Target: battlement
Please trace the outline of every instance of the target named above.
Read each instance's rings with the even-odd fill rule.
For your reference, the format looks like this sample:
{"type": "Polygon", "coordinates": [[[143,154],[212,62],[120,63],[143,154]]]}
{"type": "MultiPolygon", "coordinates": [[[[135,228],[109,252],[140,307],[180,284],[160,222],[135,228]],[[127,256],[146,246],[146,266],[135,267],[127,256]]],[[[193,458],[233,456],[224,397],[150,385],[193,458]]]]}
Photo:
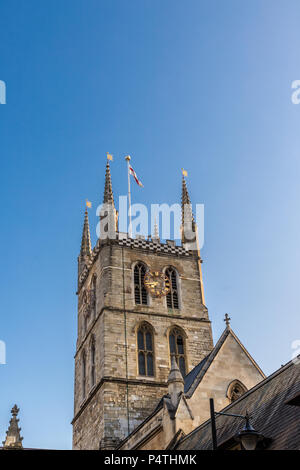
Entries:
{"type": "Polygon", "coordinates": [[[140,237],[136,238],[129,238],[125,233],[119,233],[117,239],[117,243],[122,246],[137,248],[154,251],[156,252],[169,253],[173,255],[184,256],[189,256],[193,253],[183,245],[176,245],[174,240],[167,240],[166,243],[161,243],[159,239],[155,239],[151,238],[145,239],[140,237]]]}
{"type": "Polygon", "coordinates": [[[182,257],[193,256],[195,255],[195,251],[187,249],[188,244],[176,245],[174,240],[168,240],[164,243],[157,239],[149,237],[146,239],[140,235],[136,238],[130,238],[127,233],[121,232],[116,232],[116,239],[98,239],[96,244],[92,251],[88,261],[81,273],[78,280],[78,289],[80,289],[85,281],[94,262],[97,257],[99,252],[104,245],[111,244],[129,248],[139,249],[153,252],[159,254],[177,256],[182,257]]]}

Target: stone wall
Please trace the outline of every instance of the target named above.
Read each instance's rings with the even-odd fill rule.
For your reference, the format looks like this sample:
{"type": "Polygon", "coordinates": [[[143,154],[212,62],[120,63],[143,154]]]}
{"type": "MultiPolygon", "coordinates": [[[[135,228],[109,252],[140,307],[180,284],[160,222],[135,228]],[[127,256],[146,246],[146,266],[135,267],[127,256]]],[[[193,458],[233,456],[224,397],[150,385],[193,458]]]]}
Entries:
{"type": "Polygon", "coordinates": [[[214,398],[215,409],[220,410],[227,406],[230,402],[226,395],[227,390],[229,385],[233,380],[237,379],[244,384],[247,389],[251,388],[261,381],[264,377],[248,356],[241,346],[230,333],[217,355],[197,388],[192,396],[188,401],[195,417],[194,422],[195,428],[210,417],[209,398],[214,398]]]}
{"type": "Polygon", "coordinates": [[[160,253],[138,248],[124,247],[112,242],[102,246],[90,269],[85,281],[79,292],[78,334],[77,349],[75,357],[75,376],[74,433],[73,448],[99,448],[101,440],[103,448],[113,447],[118,440],[124,438],[128,433],[128,414],[130,432],[149,415],[167,389],[166,383],[170,367],[170,360],[168,332],[172,326],[177,325],[184,330],[188,371],[200,362],[213,348],[211,328],[206,307],[201,302],[201,289],[198,260],[193,254],[178,255],[171,253],[160,253]],[[166,298],[156,299],[149,297],[149,305],[138,306],[134,304],[133,275],[134,264],[138,261],[142,261],[153,271],[163,271],[167,266],[172,266],[177,270],[179,278],[180,310],[168,310],[166,303],[166,298]],[[137,358],[136,329],[141,322],[147,322],[153,327],[154,337],[155,377],[138,376],[137,358]],[[84,289],[88,289],[94,274],[97,274],[97,298],[95,318],[90,318],[85,333],[82,328],[83,314],[81,303],[84,289]],[[96,385],[91,389],[90,350],[92,334],[95,339],[96,351],[96,385]],[[86,373],[86,398],[82,397],[82,354],[85,350],[87,364],[86,373]]]}

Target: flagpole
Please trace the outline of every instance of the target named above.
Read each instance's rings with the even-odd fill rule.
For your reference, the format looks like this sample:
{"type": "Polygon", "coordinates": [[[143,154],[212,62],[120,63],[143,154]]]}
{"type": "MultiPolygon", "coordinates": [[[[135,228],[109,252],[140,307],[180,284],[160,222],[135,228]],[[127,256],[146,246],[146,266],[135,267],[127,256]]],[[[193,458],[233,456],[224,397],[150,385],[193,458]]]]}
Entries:
{"type": "Polygon", "coordinates": [[[128,179],[128,196],[129,212],[128,210],[129,218],[129,228],[128,232],[129,234],[129,238],[132,238],[132,233],[131,214],[131,197],[130,178],[130,169],[129,169],[131,157],[129,155],[125,157],[126,162],[127,161],[128,179]]]}

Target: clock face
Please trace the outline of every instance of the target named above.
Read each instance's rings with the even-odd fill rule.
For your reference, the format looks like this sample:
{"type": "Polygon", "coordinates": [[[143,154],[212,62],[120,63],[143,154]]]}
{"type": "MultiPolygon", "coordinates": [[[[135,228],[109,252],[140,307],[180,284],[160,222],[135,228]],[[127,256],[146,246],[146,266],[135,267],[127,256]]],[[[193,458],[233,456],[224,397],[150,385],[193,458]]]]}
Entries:
{"type": "Polygon", "coordinates": [[[153,297],[161,297],[167,295],[170,290],[170,281],[168,277],[164,274],[161,272],[147,272],[144,278],[144,283],[146,288],[150,293],[153,297]]]}

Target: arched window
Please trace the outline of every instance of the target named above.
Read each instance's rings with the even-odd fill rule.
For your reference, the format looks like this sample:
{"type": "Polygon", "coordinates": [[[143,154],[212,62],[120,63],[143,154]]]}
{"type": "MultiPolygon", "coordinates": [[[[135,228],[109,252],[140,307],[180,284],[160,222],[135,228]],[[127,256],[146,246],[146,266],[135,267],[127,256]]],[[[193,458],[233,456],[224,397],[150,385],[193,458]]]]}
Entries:
{"type": "Polygon", "coordinates": [[[170,330],[169,337],[170,357],[175,356],[176,361],[183,377],[186,375],[186,366],[185,345],[184,334],[179,328],[175,327],[170,330]]]}
{"type": "Polygon", "coordinates": [[[83,334],[84,336],[87,331],[88,317],[88,298],[87,293],[88,292],[84,291],[82,301],[83,308],[82,309],[83,315],[82,320],[82,324],[83,334]]]}
{"type": "Polygon", "coordinates": [[[169,278],[170,282],[170,290],[166,297],[167,307],[171,309],[179,309],[178,290],[177,279],[177,275],[176,270],[170,267],[166,269],[165,273],[168,278],[169,278]]]}
{"type": "Polygon", "coordinates": [[[227,391],[227,396],[229,399],[231,403],[240,398],[247,390],[247,389],[243,383],[238,380],[233,380],[229,385],[227,391]]]}
{"type": "Polygon", "coordinates": [[[139,375],[148,376],[154,376],[154,356],[153,339],[153,335],[152,328],[148,325],[144,323],[138,328],[137,333],[138,358],[138,369],[139,375]]]}
{"type": "Polygon", "coordinates": [[[91,379],[91,386],[92,388],[95,384],[96,379],[95,374],[95,341],[93,336],[91,343],[91,379]]]}
{"type": "Polygon", "coordinates": [[[140,304],[147,305],[148,301],[146,288],[144,284],[144,279],[146,272],[146,267],[143,263],[139,263],[135,265],[134,270],[134,288],[135,302],[136,304],[140,304]]]}
{"type": "Polygon", "coordinates": [[[87,330],[88,318],[87,314],[84,314],[83,321],[83,331],[84,335],[86,334],[87,330]]]}
{"type": "Polygon", "coordinates": [[[86,356],[84,351],[82,354],[82,399],[85,399],[86,393],[86,356]]]}
{"type": "Polygon", "coordinates": [[[92,279],[90,291],[90,302],[91,310],[93,314],[94,318],[96,315],[96,290],[97,278],[95,274],[92,279]]]}

